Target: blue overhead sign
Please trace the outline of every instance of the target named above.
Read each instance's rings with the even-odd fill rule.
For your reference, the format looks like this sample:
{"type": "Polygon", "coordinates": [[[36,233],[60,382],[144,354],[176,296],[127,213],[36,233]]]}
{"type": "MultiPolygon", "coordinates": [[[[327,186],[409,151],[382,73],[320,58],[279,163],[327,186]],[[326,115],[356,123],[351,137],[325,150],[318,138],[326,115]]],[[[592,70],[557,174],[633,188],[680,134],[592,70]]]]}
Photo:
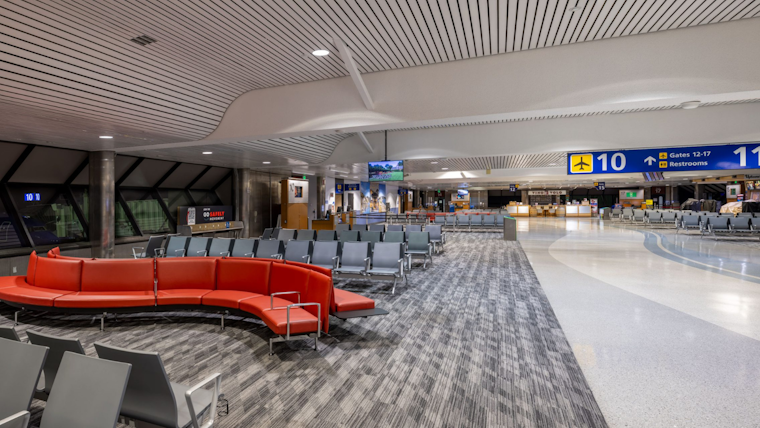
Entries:
{"type": "Polygon", "coordinates": [[[594,185],[596,188],[596,190],[605,190],[606,186],[605,187],[605,182],[595,182],[594,185]]]}
{"type": "Polygon", "coordinates": [[[511,192],[515,192],[517,189],[517,185],[515,184],[511,184],[510,183],[509,188],[511,192]]]}
{"type": "Polygon", "coordinates": [[[717,170],[754,169],[760,168],[760,143],[743,144],[652,149],[568,153],[568,175],[622,173],[717,170]]]}

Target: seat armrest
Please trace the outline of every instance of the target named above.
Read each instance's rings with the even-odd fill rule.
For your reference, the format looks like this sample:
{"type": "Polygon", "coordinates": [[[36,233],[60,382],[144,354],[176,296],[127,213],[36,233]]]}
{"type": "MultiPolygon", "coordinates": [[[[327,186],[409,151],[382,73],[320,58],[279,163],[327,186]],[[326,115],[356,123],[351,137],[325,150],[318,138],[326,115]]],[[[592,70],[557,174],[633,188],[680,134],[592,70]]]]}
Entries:
{"type": "Polygon", "coordinates": [[[154,250],[154,255],[156,258],[161,257],[163,257],[165,254],[165,249],[163,248],[157,248],[155,249],[154,250]]]}
{"type": "Polygon", "coordinates": [[[216,414],[216,409],[220,393],[221,383],[221,373],[216,373],[193,386],[185,392],[185,398],[187,402],[192,422],[192,426],[195,428],[208,428],[213,427],[216,414]],[[196,391],[214,381],[214,390],[208,414],[208,421],[201,426],[197,418],[198,413],[194,408],[192,400],[192,394],[196,392],[196,391]]]}
{"type": "Polygon", "coordinates": [[[400,278],[403,278],[405,272],[404,267],[404,258],[400,258],[402,259],[398,259],[398,265],[399,271],[398,273],[400,278]]]}
{"type": "Polygon", "coordinates": [[[0,428],[5,427],[18,427],[27,428],[29,424],[30,416],[30,411],[21,411],[17,413],[0,420],[0,428]]]}
{"type": "Polygon", "coordinates": [[[321,337],[321,304],[312,302],[313,303],[301,303],[288,305],[286,308],[287,312],[286,313],[286,339],[290,339],[290,309],[294,307],[318,306],[318,317],[317,315],[318,324],[317,337],[321,337]]]}
{"type": "Polygon", "coordinates": [[[271,258],[276,259],[282,259],[282,254],[275,254],[271,255],[271,258]]]}
{"type": "Polygon", "coordinates": [[[175,251],[175,256],[182,257],[186,256],[185,255],[185,249],[178,249],[176,250],[175,251]],[[178,255],[179,254],[181,255],[178,255]]]}
{"type": "Polygon", "coordinates": [[[132,247],[132,251],[134,259],[138,259],[141,258],[140,256],[145,248],[143,247],[132,247]],[[140,253],[136,252],[136,250],[140,250],[140,253]]]}
{"type": "Polygon", "coordinates": [[[368,257],[364,259],[365,267],[365,269],[363,273],[367,273],[365,272],[371,269],[370,268],[371,258],[368,257]]]}
{"type": "Polygon", "coordinates": [[[304,259],[306,264],[310,264],[311,256],[307,255],[302,256],[302,259],[304,259]]]}
{"type": "Polygon", "coordinates": [[[207,251],[203,250],[199,251],[196,251],[196,256],[202,257],[206,257],[207,255],[207,251]]]}
{"type": "Polygon", "coordinates": [[[219,253],[220,257],[229,257],[230,255],[230,251],[225,251],[227,252],[221,252],[219,253]]]}
{"type": "Polygon", "coordinates": [[[337,269],[339,265],[340,261],[340,256],[335,256],[332,258],[333,264],[333,269],[337,269]]]}
{"type": "Polygon", "coordinates": [[[275,309],[273,306],[273,297],[277,295],[296,294],[298,295],[298,303],[301,303],[300,298],[300,292],[294,291],[287,291],[285,292],[278,292],[270,294],[270,309],[275,309]]]}
{"type": "Polygon", "coordinates": [[[253,258],[254,257],[254,253],[244,253],[244,257],[249,257],[253,258]]]}

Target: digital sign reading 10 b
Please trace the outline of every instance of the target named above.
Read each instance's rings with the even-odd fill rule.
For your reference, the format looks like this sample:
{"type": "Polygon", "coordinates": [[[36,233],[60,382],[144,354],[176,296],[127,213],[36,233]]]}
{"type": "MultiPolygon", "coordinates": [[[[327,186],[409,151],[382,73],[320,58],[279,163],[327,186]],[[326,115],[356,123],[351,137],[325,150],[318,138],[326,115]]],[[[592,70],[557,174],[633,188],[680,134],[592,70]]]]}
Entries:
{"type": "Polygon", "coordinates": [[[41,201],[41,194],[39,193],[25,193],[24,195],[24,199],[26,202],[41,201]]]}

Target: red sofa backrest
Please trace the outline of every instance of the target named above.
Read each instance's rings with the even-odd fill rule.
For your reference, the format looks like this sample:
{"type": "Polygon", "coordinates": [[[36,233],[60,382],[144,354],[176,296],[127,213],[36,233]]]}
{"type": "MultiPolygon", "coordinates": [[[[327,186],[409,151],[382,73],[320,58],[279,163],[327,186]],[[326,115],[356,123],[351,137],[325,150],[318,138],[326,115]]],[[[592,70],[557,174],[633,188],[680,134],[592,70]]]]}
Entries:
{"type": "Polygon", "coordinates": [[[332,271],[333,270],[314,265],[298,262],[287,261],[286,264],[296,266],[307,269],[317,272],[321,273],[331,278],[332,278],[332,271]]]}
{"type": "MultiPolygon", "coordinates": [[[[300,301],[305,302],[309,280],[311,271],[306,269],[287,264],[273,264],[272,269],[269,287],[269,294],[281,292],[295,291],[300,293],[300,301]]],[[[285,294],[277,297],[296,303],[299,301],[299,296],[295,294],[285,294]]]]}
{"type": "Polygon", "coordinates": [[[33,251],[30,256],[29,263],[27,268],[26,277],[26,282],[31,285],[35,285],[35,279],[36,269],[38,257],[36,251],[33,251]]]}
{"type": "Polygon", "coordinates": [[[56,247],[48,251],[47,256],[48,257],[50,257],[55,258],[61,254],[60,252],[60,248],[58,247],[56,247]]]}
{"type": "MultiPolygon", "coordinates": [[[[83,260],[82,274],[81,291],[88,292],[133,291],[152,291],[154,287],[154,272],[153,259],[97,259],[93,260],[83,260]]],[[[54,259],[61,261],[68,261],[70,260],[54,259]]]]}
{"type": "Polygon", "coordinates": [[[213,258],[157,258],[156,264],[157,290],[186,289],[204,289],[213,290],[216,286],[216,270],[217,260],[213,258]]]}
{"type": "Polygon", "coordinates": [[[302,296],[301,302],[311,302],[320,303],[321,314],[317,315],[317,307],[313,306],[303,307],[314,315],[320,317],[322,325],[322,331],[329,332],[329,313],[332,297],[333,283],[331,278],[315,271],[312,271],[309,279],[306,297],[302,296]]]}
{"type": "Polygon", "coordinates": [[[36,268],[34,278],[34,285],[38,287],[66,291],[75,292],[80,291],[80,286],[82,274],[82,261],[41,257],[37,257],[36,268]]]}
{"type": "Polygon", "coordinates": [[[235,290],[251,292],[265,295],[269,293],[269,279],[272,262],[254,259],[238,258],[234,259],[230,258],[226,258],[217,260],[217,269],[216,286],[218,290],[235,290]]]}

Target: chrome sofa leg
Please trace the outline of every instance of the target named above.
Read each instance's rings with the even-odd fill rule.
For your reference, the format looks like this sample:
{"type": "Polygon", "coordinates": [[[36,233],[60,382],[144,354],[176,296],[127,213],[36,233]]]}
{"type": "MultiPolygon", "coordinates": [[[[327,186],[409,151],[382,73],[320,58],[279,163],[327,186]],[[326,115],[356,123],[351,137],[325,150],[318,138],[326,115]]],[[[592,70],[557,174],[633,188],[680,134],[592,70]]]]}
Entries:
{"type": "Polygon", "coordinates": [[[315,351],[318,351],[318,335],[315,335],[314,338],[314,347],[315,351]]]}
{"type": "Polygon", "coordinates": [[[24,311],[23,307],[20,311],[15,311],[14,314],[14,327],[17,326],[18,326],[18,316],[20,313],[24,311]]]}
{"type": "Polygon", "coordinates": [[[269,346],[270,350],[269,354],[270,356],[274,355],[273,348],[273,338],[270,338],[269,341],[269,346]]]}
{"type": "Polygon", "coordinates": [[[222,312],[221,317],[221,330],[225,330],[225,316],[226,312],[222,312]]]}
{"type": "Polygon", "coordinates": [[[394,278],[392,286],[392,295],[396,294],[395,293],[395,290],[397,279],[394,275],[394,278]]]}
{"type": "Polygon", "coordinates": [[[104,325],[105,319],[107,315],[107,314],[105,311],[102,315],[101,320],[101,324],[100,331],[103,332],[104,332],[104,325]]]}

